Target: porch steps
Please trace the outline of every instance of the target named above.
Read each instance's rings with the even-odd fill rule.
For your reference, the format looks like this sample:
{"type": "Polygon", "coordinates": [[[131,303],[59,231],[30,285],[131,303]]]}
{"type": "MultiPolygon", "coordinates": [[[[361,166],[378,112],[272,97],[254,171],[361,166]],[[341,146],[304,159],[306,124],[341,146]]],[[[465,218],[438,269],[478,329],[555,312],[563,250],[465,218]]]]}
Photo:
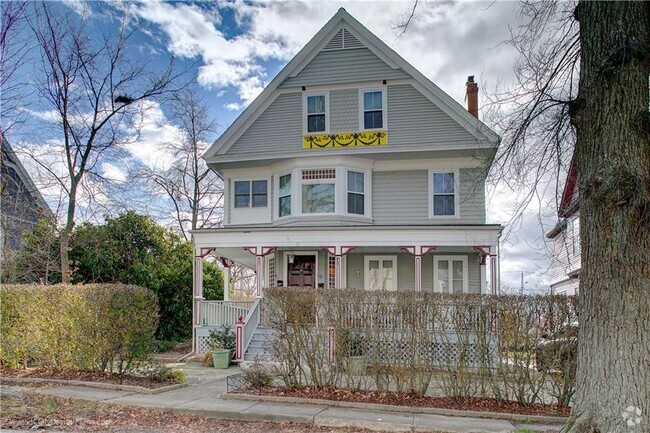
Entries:
{"type": "Polygon", "coordinates": [[[274,332],[271,328],[259,326],[256,330],[253,335],[244,356],[244,361],[273,361],[275,359],[270,350],[276,338],[274,332]]]}

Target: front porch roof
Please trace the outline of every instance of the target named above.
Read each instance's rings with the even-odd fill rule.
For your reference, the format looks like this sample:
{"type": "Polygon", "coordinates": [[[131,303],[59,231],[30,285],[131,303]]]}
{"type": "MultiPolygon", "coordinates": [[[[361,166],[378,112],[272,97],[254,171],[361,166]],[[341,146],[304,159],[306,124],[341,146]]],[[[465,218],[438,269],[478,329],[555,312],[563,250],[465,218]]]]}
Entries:
{"type": "Polygon", "coordinates": [[[294,247],[292,248],[339,246],[368,247],[435,246],[471,247],[476,246],[496,246],[503,227],[499,225],[456,225],[434,226],[376,226],[292,227],[236,227],[213,229],[203,229],[193,231],[195,247],[199,249],[204,248],[215,248],[223,253],[227,248],[230,258],[243,264],[249,264],[252,257],[241,249],[248,247],[294,247]]]}

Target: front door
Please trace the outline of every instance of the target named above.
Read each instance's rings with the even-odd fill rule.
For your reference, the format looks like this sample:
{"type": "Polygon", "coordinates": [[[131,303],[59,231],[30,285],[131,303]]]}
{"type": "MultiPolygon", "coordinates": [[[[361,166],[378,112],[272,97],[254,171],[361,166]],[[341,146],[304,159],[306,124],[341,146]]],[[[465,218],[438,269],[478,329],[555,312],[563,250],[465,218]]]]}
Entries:
{"type": "Polygon", "coordinates": [[[288,286],[315,287],[316,267],[315,260],[315,256],[311,255],[293,255],[293,263],[288,263],[288,286]]]}

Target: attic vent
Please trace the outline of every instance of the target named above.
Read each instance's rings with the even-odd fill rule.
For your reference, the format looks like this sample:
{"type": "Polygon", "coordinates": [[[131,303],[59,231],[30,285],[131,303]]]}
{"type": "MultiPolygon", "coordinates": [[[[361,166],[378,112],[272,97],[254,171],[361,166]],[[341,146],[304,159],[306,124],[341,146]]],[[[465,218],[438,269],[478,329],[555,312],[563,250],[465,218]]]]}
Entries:
{"type": "Polygon", "coordinates": [[[362,48],[363,44],[346,29],[343,29],[343,48],[362,48]]]}
{"type": "Polygon", "coordinates": [[[341,49],[362,48],[363,44],[354,36],[346,29],[340,29],[322,50],[336,50],[341,49]]]}
{"type": "Polygon", "coordinates": [[[324,48],[324,50],[328,50],[341,49],[343,48],[343,29],[340,29],[330,41],[324,48]]]}

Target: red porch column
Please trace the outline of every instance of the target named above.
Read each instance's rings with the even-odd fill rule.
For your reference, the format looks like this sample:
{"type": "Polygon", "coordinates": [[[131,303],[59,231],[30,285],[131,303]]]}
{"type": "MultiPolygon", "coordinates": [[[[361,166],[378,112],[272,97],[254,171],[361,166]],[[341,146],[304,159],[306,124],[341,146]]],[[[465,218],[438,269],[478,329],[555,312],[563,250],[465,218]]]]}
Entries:
{"type": "Polygon", "coordinates": [[[236,322],[236,344],[235,357],[235,361],[239,361],[243,360],[244,353],[243,352],[243,331],[244,321],[241,315],[236,322]]]}
{"type": "Polygon", "coordinates": [[[348,246],[335,246],[333,247],[324,247],[322,248],[335,258],[335,288],[337,289],[342,288],[343,284],[342,267],[342,257],[346,255],[350,252],[356,249],[356,247],[348,246]]]}
{"type": "Polygon", "coordinates": [[[264,257],[277,249],[277,247],[267,247],[257,246],[255,247],[245,247],[244,250],[256,256],[256,267],[255,271],[256,275],[256,297],[260,298],[262,297],[264,281],[264,257]]]}
{"type": "Polygon", "coordinates": [[[422,256],[427,254],[432,251],[436,249],[436,246],[425,246],[417,245],[415,246],[410,246],[400,247],[401,250],[406,252],[414,256],[415,272],[415,280],[414,284],[415,288],[415,291],[422,291],[422,269],[421,264],[422,260],[422,256]]]}
{"type": "MultiPolygon", "coordinates": [[[[490,247],[478,246],[473,246],[474,250],[480,254],[480,280],[481,288],[480,293],[487,293],[486,286],[487,282],[486,279],[487,263],[487,259],[490,255],[490,247]]],[[[493,287],[492,283],[490,287],[493,287]]]]}

